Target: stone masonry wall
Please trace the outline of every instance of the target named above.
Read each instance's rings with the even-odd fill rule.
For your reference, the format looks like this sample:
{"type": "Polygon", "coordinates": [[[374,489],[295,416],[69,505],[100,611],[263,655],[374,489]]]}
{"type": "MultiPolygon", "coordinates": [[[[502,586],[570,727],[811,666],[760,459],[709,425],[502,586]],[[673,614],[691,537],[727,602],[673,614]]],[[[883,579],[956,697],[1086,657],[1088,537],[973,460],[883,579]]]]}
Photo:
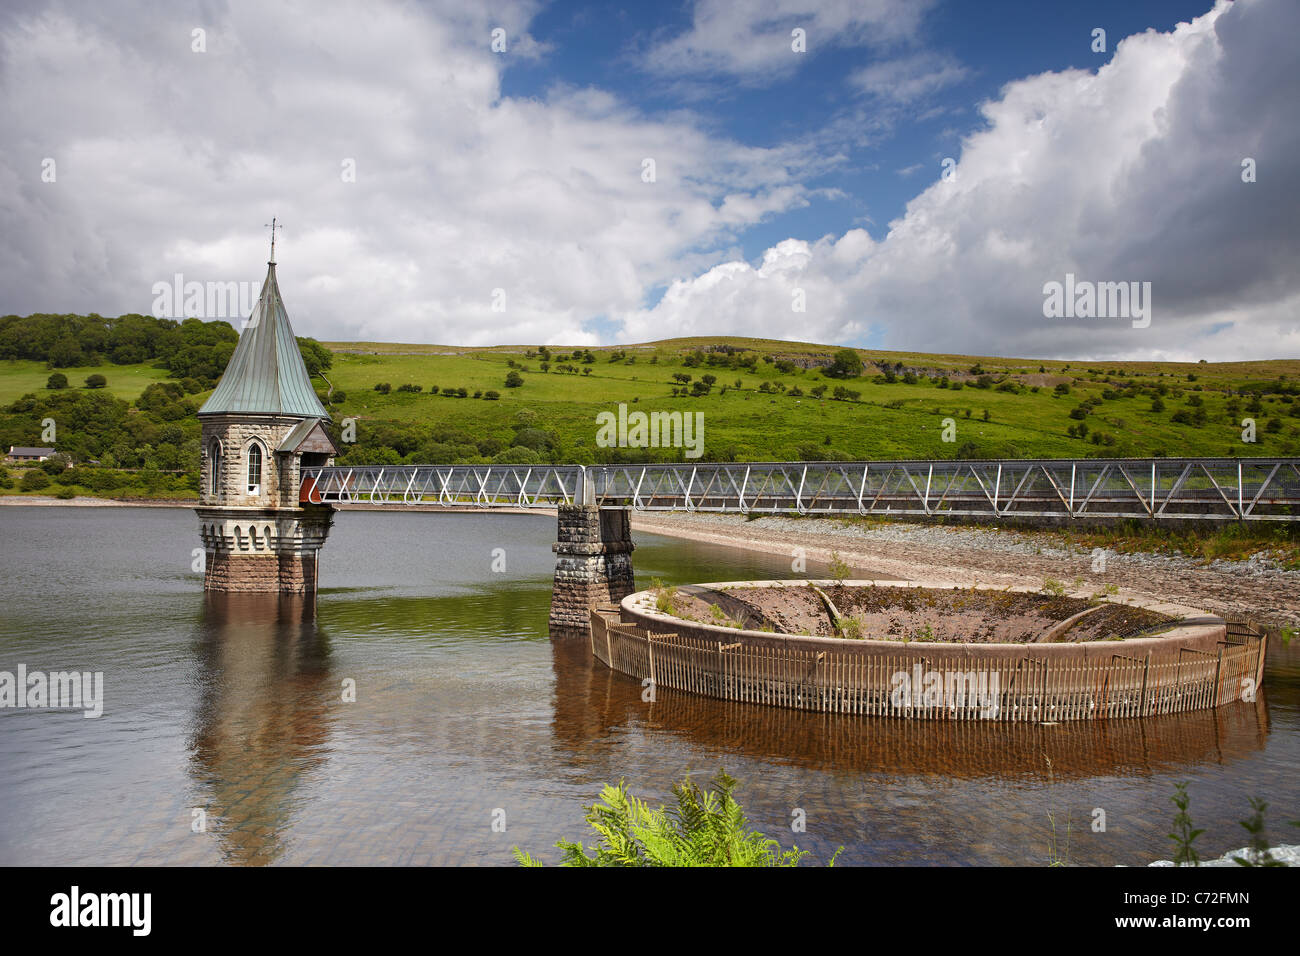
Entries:
{"type": "Polygon", "coordinates": [[[286,436],[302,419],[294,417],[221,414],[202,417],[200,506],[196,509],[200,519],[200,533],[206,554],[204,588],[211,591],[304,593],[315,589],[317,552],[324,543],[333,519],[331,506],[300,506],[298,501],[301,455],[276,451],[286,436]],[[258,493],[252,496],[247,492],[248,450],[254,439],[261,443],[263,455],[258,493]],[[214,440],[221,443],[219,494],[211,494],[214,460],[211,451],[214,440]]]}
{"type": "Polygon", "coordinates": [[[314,554],[242,554],[217,551],[206,554],[204,588],[211,591],[305,593],[315,590],[316,570],[316,558],[314,554]]]}
{"type": "Polygon", "coordinates": [[[603,510],[589,506],[561,506],[558,510],[558,536],[553,548],[557,556],[549,623],[553,629],[580,634],[588,633],[592,607],[616,603],[635,591],[630,520],[628,510],[603,510]]]}
{"type": "Polygon", "coordinates": [[[212,415],[202,419],[200,503],[205,504],[221,504],[253,507],[292,506],[297,500],[297,456],[276,454],[276,450],[285,437],[302,419],[261,416],[212,415]],[[248,448],[254,439],[259,439],[263,447],[262,474],[260,493],[252,496],[247,493],[248,448]],[[222,451],[221,496],[211,496],[212,441],[220,440],[222,451]],[[287,466],[288,474],[280,475],[280,469],[287,466]]]}

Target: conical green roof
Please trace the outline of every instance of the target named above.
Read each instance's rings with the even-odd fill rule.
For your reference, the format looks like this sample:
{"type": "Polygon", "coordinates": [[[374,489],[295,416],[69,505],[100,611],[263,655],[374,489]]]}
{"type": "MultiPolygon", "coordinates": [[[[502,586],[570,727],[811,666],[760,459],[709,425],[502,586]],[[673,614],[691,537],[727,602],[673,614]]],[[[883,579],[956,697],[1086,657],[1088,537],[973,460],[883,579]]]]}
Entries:
{"type": "Polygon", "coordinates": [[[274,261],[268,263],[268,272],[261,292],[217,388],[200,409],[198,414],[239,413],[286,415],[330,419],[329,414],[318,399],[303,361],[278,288],[274,261]]]}

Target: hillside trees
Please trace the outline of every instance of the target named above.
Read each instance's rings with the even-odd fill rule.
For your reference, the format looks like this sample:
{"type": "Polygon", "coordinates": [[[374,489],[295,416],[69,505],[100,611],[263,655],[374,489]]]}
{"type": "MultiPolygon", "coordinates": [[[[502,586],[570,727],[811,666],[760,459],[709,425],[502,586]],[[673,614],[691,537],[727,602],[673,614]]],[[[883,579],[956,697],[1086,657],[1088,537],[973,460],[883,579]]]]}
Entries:
{"type": "Polygon", "coordinates": [[[863,363],[857,352],[852,349],[842,349],[835,352],[830,365],[823,371],[826,376],[834,378],[850,378],[860,376],[863,368],[863,363]]]}

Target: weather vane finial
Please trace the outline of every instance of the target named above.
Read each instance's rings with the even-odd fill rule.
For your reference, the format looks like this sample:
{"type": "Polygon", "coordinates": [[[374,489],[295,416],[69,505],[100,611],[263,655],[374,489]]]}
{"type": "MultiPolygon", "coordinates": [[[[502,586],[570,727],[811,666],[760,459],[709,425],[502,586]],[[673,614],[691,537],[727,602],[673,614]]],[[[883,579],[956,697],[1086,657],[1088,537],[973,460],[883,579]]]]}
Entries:
{"type": "Polygon", "coordinates": [[[275,230],[278,228],[283,229],[282,225],[277,226],[277,222],[274,216],[270,224],[264,224],[264,227],[267,227],[271,229],[271,250],[269,262],[274,264],[275,260],[275,230]]]}

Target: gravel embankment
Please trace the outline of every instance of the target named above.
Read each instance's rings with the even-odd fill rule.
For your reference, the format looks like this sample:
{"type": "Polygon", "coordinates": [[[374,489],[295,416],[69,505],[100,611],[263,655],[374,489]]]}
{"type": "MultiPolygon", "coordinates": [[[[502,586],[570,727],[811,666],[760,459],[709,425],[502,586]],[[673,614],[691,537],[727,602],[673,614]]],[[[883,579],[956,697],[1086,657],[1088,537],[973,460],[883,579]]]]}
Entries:
{"type": "Polygon", "coordinates": [[[1119,587],[1119,597],[1142,597],[1189,605],[1234,618],[1248,618],[1277,627],[1300,627],[1300,572],[1280,570],[1259,554],[1247,560],[1203,562],[1195,559],[1147,553],[1129,554],[1107,552],[1104,572],[1094,572],[1091,550],[1065,548],[1034,533],[991,528],[953,527],[904,523],[864,526],[827,518],[764,517],[748,520],[742,515],[679,513],[668,515],[633,513],[632,525],[637,530],[791,555],[801,546],[812,560],[827,561],[834,550],[855,569],[855,576],[900,579],[941,578],[992,586],[1041,585],[1047,577],[1062,581],[1069,590],[1098,591],[1107,583],[1119,587]]]}

